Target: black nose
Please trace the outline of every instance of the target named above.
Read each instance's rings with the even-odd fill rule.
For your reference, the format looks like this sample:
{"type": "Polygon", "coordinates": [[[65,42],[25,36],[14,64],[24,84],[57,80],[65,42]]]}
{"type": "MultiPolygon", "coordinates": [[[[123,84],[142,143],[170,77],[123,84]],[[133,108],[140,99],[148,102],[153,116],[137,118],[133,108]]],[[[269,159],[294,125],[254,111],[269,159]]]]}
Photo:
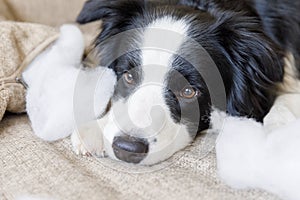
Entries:
{"type": "Polygon", "coordinates": [[[115,156],[119,159],[126,162],[131,163],[139,163],[146,157],[148,152],[149,146],[148,142],[144,139],[142,139],[125,135],[123,136],[119,136],[114,138],[112,146],[115,156]]]}

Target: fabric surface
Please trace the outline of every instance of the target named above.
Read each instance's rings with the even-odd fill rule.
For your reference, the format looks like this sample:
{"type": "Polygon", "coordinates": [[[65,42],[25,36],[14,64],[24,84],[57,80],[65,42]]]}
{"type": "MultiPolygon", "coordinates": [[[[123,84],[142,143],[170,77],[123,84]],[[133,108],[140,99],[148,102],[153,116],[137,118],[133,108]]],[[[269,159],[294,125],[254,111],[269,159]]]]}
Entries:
{"type": "MultiPolygon", "coordinates": [[[[47,25],[55,27],[59,27],[64,24],[71,24],[75,23],[77,15],[78,15],[85,1],[86,0],[0,0],[0,20],[11,20],[21,22],[34,23],[47,25]]],[[[86,46],[89,46],[99,31],[100,27],[100,22],[96,22],[85,25],[79,27],[83,31],[85,38],[86,42],[86,46]]]]}
{"type": "Polygon", "coordinates": [[[35,137],[31,130],[29,121],[26,115],[16,116],[11,115],[4,118],[0,125],[0,153],[1,157],[0,164],[0,192],[4,199],[13,199],[21,195],[33,195],[41,197],[50,197],[58,199],[131,199],[202,199],[209,200],[213,199],[232,200],[274,200],[278,198],[265,192],[257,190],[239,191],[231,189],[223,184],[217,177],[216,170],[216,162],[214,150],[209,153],[202,153],[207,151],[206,146],[201,138],[198,138],[194,145],[178,153],[166,162],[150,167],[140,167],[114,161],[107,158],[100,159],[77,156],[72,152],[69,139],[53,143],[46,143],[35,137]]]}
{"type": "Polygon", "coordinates": [[[23,22],[27,22],[45,24],[53,26],[58,26],[64,23],[74,23],[77,16],[79,12],[85,1],[86,0],[0,0],[0,15],[4,15],[6,19],[11,20],[23,22]]]}
{"type": "Polygon", "coordinates": [[[14,20],[14,18],[13,14],[10,9],[6,2],[6,0],[0,0],[0,20],[14,20]]]}
{"type": "Polygon", "coordinates": [[[0,121],[5,111],[17,113],[24,112],[25,110],[25,87],[17,80],[21,80],[21,74],[23,69],[40,53],[57,38],[58,34],[55,29],[47,26],[27,23],[20,23],[8,21],[1,21],[0,24],[0,91],[0,121]]]}

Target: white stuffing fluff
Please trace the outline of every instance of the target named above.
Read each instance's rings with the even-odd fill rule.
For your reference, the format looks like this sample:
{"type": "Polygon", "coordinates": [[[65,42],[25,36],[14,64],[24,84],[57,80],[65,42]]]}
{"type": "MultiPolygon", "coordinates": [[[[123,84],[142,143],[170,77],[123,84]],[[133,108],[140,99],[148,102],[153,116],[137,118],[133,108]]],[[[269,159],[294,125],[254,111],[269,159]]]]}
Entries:
{"type": "MultiPolygon", "coordinates": [[[[300,144],[300,119],[297,120],[294,115],[293,120],[270,129],[270,127],[246,118],[240,118],[227,116],[223,113],[216,111],[212,114],[213,129],[218,130],[220,133],[217,140],[216,147],[218,171],[219,175],[226,183],[232,187],[241,189],[246,188],[259,188],[264,189],[277,195],[284,199],[293,200],[299,200],[300,198],[300,144]]],[[[278,118],[282,117],[279,112],[278,118]]],[[[289,115],[292,115],[290,111],[289,115]]]]}
{"type": "Polygon", "coordinates": [[[24,81],[27,83],[28,87],[26,99],[27,103],[27,112],[31,121],[33,130],[36,135],[41,138],[48,141],[53,141],[64,138],[70,135],[79,123],[93,120],[100,116],[105,109],[113,92],[115,80],[115,76],[112,70],[100,67],[92,69],[83,69],[81,63],[84,50],[84,41],[82,33],[76,26],[70,25],[65,25],[61,27],[61,33],[59,38],[55,43],[36,58],[30,65],[23,74],[24,81]],[[94,108],[93,113],[84,112],[76,114],[88,107],[94,108]],[[80,95],[76,95],[76,91],[81,91],[80,95]],[[90,105],[90,103],[97,101],[94,105],[90,105]]]}

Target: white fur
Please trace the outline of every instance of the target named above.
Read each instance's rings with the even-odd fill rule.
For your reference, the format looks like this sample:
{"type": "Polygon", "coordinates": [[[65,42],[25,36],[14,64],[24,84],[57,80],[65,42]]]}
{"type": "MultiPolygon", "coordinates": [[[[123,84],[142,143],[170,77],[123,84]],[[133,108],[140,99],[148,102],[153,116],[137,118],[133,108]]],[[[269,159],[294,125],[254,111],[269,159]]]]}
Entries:
{"type": "Polygon", "coordinates": [[[103,157],[105,152],[104,146],[103,143],[103,138],[101,126],[99,122],[95,120],[84,124],[80,126],[76,129],[75,130],[71,136],[71,140],[74,152],[78,155],[88,155],[86,156],[94,155],[99,157],[103,157]]]}
{"type": "Polygon", "coordinates": [[[127,133],[137,137],[147,138],[150,144],[148,156],[140,163],[143,164],[148,165],[160,162],[168,158],[177,151],[183,148],[192,141],[192,140],[185,126],[181,125],[175,124],[171,118],[170,111],[166,108],[162,98],[161,99],[161,94],[157,94],[161,89],[154,86],[149,86],[137,91],[132,97],[135,100],[130,100],[125,103],[120,101],[115,103],[112,109],[104,118],[99,120],[103,127],[104,143],[106,152],[111,158],[115,158],[112,147],[113,138],[121,133],[127,133]],[[153,110],[153,106],[156,106],[157,111],[153,110]],[[123,111],[124,108],[128,108],[128,110],[123,111]],[[127,111],[128,116],[124,115],[127,111]],[[157,140],[157,143],[152,141],[157,140]],[[140,131],[139,128],[143,128],[140,131]]]}
{"type": "Polygon", "coordinates": [[[296,120],[298,118],[300,118],[300,93],[291,93],[287,94],[283,94],[277,97],[277,98],[269,113],[268,113],[264,119],[264,126],[268,131],[272,131],[277,129],[278,128],[296,120]]]}
{"type": "Polygon", "coordinates": [[[171,61],[171,57],[176,53],[177,53],[179,48],[187,37],[188,25],[182,20],[176,20],[168,16],[155,20],[146,27],[142,37],[143,39],[141,48],[142,52],[142,66],[154,65],[158,65],[164,67],[169,67],[171,61]]]}
{"type": "Polygon", "coordinates": [[[143,39],[144,39],[142,47],[142,62],[144,75],[141,89],[132,96],[131,103],[132,106],[129,106],[129,115],[133,120],[140,121],[144,117],[134,118],[136,112],[144,113],[145,118],[150,120],[151,127],[146,128],[143,137],[147,137],[150,142],[149,152],[146,158],[140,164],[153,164],[164,160],[168,158],[177,151],[187,146],[192,140],[192,139],[184,125],[175,124],[173,120],[169,109],[165,102],[164,97],[163,87],[165,87],[165,79],[168,72],[171,68],[174,54],[178,53],[180,47],[185,41],[187,36],[188,26],[183,20],[176,20],[171,17],[166,16],[151,23],[145,30],[143,39]],[[135,105],[140,102],[142,108],[147,109],[145,110],[141,109],[137,110],[135,105]],[[158,142],[152,142],[155,138],[158,142]]]}
{"type": "MultiPolygon", "coordinates": [[[[164,16],[164,17],[157,19],[149,24],[146,28],[145,34],[147,35],[149,30],[152,31],[149,29],[155,29],[166,30],[185,36],[187,35],[188,28],[188,24],[182,19],[175,19],[171,16],[164,16]]],[[[164,37],[160,37],[163,38],[165,39],[163,40],[168,40],[172,38],[164,37]]],[[[146,39],[147,41],[149,37],[145,37],[146,39]]],[[[150,34],[151,36],[151,33],[150,34]]],[[[156,39],[157,41],[157,38],[156,39]]]]}
{"type": "Polygon", "coordinates": [[[77,27],[70,25],[66,25],[61,28],[61,34],[59,38],[54,44],[35,59],[26,70],[23,74],[23,78],[29,87],[27,93],[26,99],[27,103],[27,112],[31,121],[33,130],[36,135],[45,140],[52,141],[67,137],[76,128],[77,122],[81,122],[93,120],[103,112],[113,92],[115,77],[113,72],[99,67],[95,69],[82,70],[81,61],[84,49],[84,42],[82,34],[77,27]],[[98,103],[94,108],[94,116],[89,115],[85,116],[84,113],[80,116],[79,111],[84,109],[87,105],[93,103],[95,99],[98,103]],[[78,97],[80,99],[74,99],[74,91],[79,91],[94,92],[96,97],[90,101],[86,97],[85,93],[78,97]],[[94,88],[93,85],[101,84],[105,83],[102,81],[109,81],[113,84],[104,85],[106,86],[94,88]],[[100,78],[102,78],[100,82],[96,84],[92,80],[96,81],[100,78]],[[85,84],[76,84],[79,79],[85,84]],[[90,91],[86,89],[94,89],[94,91],[90,91]]]}

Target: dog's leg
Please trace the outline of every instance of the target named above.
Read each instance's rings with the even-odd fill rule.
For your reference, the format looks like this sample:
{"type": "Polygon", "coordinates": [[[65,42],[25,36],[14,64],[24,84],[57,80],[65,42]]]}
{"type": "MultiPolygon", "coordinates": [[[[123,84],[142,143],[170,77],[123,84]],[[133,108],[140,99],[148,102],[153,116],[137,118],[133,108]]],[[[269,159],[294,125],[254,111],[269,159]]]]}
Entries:
{"type": "Polygon", "coordinates": [[[98,157],[104,157],[105,153],[103,141],[103,129],[107,121],[106,117],[104,117],[104,118],[86,123],[80,126],[75,130],[71,136],[71,140],[73,148],[73,149],[77,155],[85,155],[90,156],[94,155],[98,157]]]}
{"type": "Polygon", "coordinates": [[[276,100],[273,106],[268,114],[264,119],[264,126],[267,130],[271,131],[275,129],[285,125],[296,120],[296,119],[300,118],[300,94],[285,94],[280,96],[276,99],[276,100]]]}
{"type": "Polygon", "coordinates": [[[279,95],[276,100],[273,106],[268,114],[264,119],[264,125],[267,130],[273,130],[279,127],[287,124],[295,120],[300,117],[300,81],[297,77],[297,75],[294,58],[292,54],[288,54],[285,60],[286,65],[285,66],[285,74],[283,83],[279,85],[278,90],[279,95]]]}

